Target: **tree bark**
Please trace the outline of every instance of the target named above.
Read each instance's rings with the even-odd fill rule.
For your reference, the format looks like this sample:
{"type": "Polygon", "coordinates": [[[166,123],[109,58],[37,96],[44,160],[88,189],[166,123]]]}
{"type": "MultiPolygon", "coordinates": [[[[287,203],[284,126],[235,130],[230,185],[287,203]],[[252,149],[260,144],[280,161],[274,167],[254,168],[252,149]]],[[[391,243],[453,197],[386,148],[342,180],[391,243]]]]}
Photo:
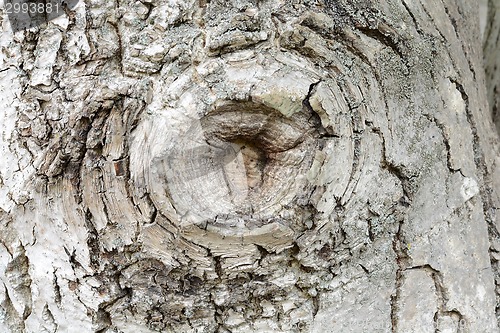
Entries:
{"type": "Polygon", "coordinates": [[[0,227],[0,331],[5,332],[234,332],[498,332],[500,282],[498,216],[500,186],[499,141],[488,107],[477,7],[473,2],[448,0],[314,1],[268,1],[86,0],[48,24],[13,33],[4,14],[0,46],[0,227]]]}
{"type": "Polygon", "coordinates": [[[484,46],[484,59],[489,107],[498,132],[500,133],[500,72],[499,67],[500,61],[498,55],[500,51],[500,2],[495,0],[490,0],[488,3],[488,17],[485,31],[484,46]]]}

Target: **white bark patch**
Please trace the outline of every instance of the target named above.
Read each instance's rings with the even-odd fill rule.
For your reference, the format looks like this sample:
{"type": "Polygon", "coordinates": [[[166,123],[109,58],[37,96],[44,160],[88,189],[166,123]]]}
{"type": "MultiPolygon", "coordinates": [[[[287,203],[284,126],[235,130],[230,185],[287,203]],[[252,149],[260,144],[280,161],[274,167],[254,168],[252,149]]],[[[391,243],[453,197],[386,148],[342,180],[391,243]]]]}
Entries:
{"type": "Polygon", "coordinates": [[[62,34],[60,30],[56,28],[52,28],[45,30],[41,36],[35,52],[35,61],[32,73],[31,74],[31,85],[35,86],[38,85],[43,85],[50,86],[53,70],[55,63],[62,39],[62,34]]]}
{"type": "Polygon", "coordinates": [[[468,201],[470,199],[479,193],[479,187],[477,183],[473,178],[466,177],[463,179],[463,183],[460,189],[464,202],[468,201]]]}

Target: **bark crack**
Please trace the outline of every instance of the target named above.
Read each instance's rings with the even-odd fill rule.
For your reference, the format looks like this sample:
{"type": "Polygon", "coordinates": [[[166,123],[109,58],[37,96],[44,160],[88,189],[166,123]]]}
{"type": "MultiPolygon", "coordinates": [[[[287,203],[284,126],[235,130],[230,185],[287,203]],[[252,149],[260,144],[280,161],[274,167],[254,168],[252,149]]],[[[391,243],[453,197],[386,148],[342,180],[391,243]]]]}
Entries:
{"type": "Polygon", "coordinates": [[[383,33],[383,32],[378,29],[366,27],[357,27],[358,30],[367,36],[378,41],[383,45],[391,49],[394,53],[398,55],[400,59],[405,59],[404,51],[403,53],[398,42],[394,40],[394,37],[383,33]]]}
{"type": "Polygon", "coordinates": [[[403,0],[402,3],[403,6],[410,16],[417,31],[420,32],[421,32],[421,28],[420,28],[419,24],[418,24],[415,16],[408,6],[408,3],[407,5],[406,0],[403,0]]]}
{"type": "MultiPolygon", "coordinates": [[[[451,145],[447,133],[446,125],[443,123],[439,122],[437,118],[434,116],[430,114],[423,114],[428,120],[436,125],[440,131],[446,151],[447,158],[446,160],[448,169],[453,172],[460,171],[461,171],[459,167],[458,169],[453,168],[452,161],[451,145]]],[[[444,100],[442,104],[445,104],[444,100]]]]}
{"type": "Polygon", "coordinates": [[[465,326],[466,322],[463,315],[456,309],[448,310],[447,304],[449,300],[449,294],[446,288],[444,283],[444,279],[442,273],[438,270],[434,268],[429,264],[421,265],[407,268],[407,270],[422,270],[428,273],[434,282],[435,292],[438,300],[437,309],[434,316],[434,322],[436,333],[439,332],[439,322],[442,318],[446,316],[451,317],[456,319],[460,326],[465,326]]]}
{"type": "Polygon", "coordinates": [[[391,308],[391,332],[396,333],[398,332],[398,313],[400,310],[400,303],[402,288],[404,282],[404,278],[403,273],[408,267],[409,257],[406,251],[406,247],[403,241],[402,236],[402,231],[403,221],[400,221],[397,232],[394,236],[392,243],[392,248],[396,256],[396,260],[397,266],[395,281],[395,292],[391,296],[390,304],[391,308]]]}
{"type": "MultiPolygon", "coordinates": [[[[443,0],[441,0],[441,2],[446,13],[449,18],[454,30],[455,35],[457,39],[457,41],[462,41],[459,34],[456,20],[451,14],[448,8],[443,0]]],[[[476,82],[476,73],[466,48],[465,47],[465,40],[464,42],[460,42],[461,47],[466,61],[473,76],[473,78],[476,82]]],[[[457,4],[457,8],[460,12],[460,4],[457,4]]]]}

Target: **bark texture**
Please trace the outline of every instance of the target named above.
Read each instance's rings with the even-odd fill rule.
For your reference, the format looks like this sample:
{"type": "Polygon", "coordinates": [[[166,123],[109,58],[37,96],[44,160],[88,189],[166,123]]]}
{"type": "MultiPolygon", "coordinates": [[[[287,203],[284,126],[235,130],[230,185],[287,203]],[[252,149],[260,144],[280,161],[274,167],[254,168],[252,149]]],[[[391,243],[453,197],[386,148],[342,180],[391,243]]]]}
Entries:
{"type": "Polygon", "coordinates": [[[500,1],[496,0],[490,0],[488,3],[488,14],[484,40],[484,60],[486,76],[486,80],[488,91],[488,99],[491,113],[495,123],[498,132],[500,133],[500,72],[499,68],[500,62],[500,1]]]}
{"type": "Polygon", "coordinates": [[[0,39],[0,154],[0,331],[5,332],[131,332],[471,332],[498,333],[499,235],[499,139],[488,111],[477,7],[472,1],[433,0],[331,1],[269,1],[85,0],[65,15],[42,27],[11,33],[5,14],[0,39]]]}

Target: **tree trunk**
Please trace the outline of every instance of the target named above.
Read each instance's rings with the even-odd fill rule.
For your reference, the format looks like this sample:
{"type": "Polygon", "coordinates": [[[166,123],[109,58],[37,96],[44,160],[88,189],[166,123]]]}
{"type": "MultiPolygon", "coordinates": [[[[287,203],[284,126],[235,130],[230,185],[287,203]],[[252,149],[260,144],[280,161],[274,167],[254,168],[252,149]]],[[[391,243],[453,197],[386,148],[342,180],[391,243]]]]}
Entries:
{"type": "Polygon", "coordinates": [[[473,1],[433,0],[246,1],[86,0],[50,23],[13,33],[5,16],[0,41],[0,153],[0,276],[1,332],[99,332],[103,333],[174,332],[498,332],[499,236],[499,139],[488,110],[477,6],[473,1]]]}

